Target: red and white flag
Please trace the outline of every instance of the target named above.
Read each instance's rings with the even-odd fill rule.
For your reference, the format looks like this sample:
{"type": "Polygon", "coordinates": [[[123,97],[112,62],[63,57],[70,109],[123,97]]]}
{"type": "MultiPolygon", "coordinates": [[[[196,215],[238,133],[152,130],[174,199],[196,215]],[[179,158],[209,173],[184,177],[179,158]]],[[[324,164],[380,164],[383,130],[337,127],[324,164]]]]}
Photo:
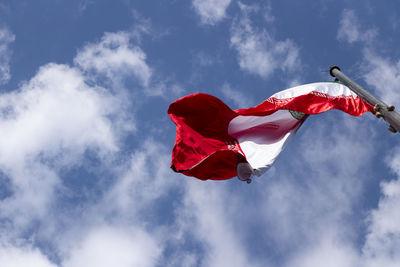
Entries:
{"type": "Polygon", "coordinates": [[[246,109],[232,110],[219,99],[211,95],[198,93],[186,96],[172,103],[168,110],[169,116],[176,125],[176,139],[172,154],[172,160],[171,167],[174,171],[203,180],[223,180],[238,176],[239,179],[250,182],[252,175],[260,175],[270,168],[277,157],[294,135],[304,121],[308,114],[318,114],[331,109],[338,109],[354,116],[359,116],[368,111],[373,112],[373,107],[361,99],[343,84],[326,82],[301,85],[276,93],[258,106],[246,109]]]}

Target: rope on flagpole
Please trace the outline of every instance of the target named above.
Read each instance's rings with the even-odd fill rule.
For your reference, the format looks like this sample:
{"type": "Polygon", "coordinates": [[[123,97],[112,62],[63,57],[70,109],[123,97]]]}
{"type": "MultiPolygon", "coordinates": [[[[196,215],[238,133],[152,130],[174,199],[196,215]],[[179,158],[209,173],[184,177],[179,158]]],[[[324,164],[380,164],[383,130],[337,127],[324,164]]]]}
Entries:
{"type": "Polygon", "coordinates": [[[393,110],[396,108],[392,105],[388,105],[383,102],[377,98],[364,88],[359,85],[343,73],[338,66],[331,66],[329,71],[331,75],[340,81],[348,87],[362,99],[370,104],[374,106],[375,116],[378,118],[382,118],[389,123],[388,130],[394,133],[400,132],[400,114],[393,110]]]}

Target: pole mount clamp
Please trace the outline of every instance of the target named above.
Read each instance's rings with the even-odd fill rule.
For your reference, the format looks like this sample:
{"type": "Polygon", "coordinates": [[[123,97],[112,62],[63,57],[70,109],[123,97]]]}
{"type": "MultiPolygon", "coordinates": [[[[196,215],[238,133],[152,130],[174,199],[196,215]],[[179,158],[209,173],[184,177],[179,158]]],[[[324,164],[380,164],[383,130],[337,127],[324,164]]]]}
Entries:
{"type": "Polygon", "coordinates": [[[386,128],[393,133],[396,133],[397,131],[393,126],[389,124],[390,125],[386,128]]]}
{"type": "Polygon", "coordinates": [[[377,112],[381,111],[382,106],[380,105],[382,104],[377,103],[373,108],[374,111],[377,112]]]}

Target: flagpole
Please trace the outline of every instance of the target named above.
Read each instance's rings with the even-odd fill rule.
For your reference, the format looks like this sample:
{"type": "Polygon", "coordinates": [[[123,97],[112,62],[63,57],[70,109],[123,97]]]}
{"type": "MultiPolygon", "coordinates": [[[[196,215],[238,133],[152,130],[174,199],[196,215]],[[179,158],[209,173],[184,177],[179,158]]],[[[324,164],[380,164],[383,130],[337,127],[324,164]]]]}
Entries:
{"type": "Polygon", "coordinates": [[[355,93],[361,98],[365,101],[374,106],[375,113],[376,117],[381,118],[381,117],[390,124],[387,129],[395,133],[396,131],[400,133],[400,115],[393,109],[395,109],[393,105],[388,105],[383,102],[377,98],[364,88],[359,85],[348,77],[342,72],[338,66],[330,66],[330,75],[336,78],[351,89],[355,93]]]}

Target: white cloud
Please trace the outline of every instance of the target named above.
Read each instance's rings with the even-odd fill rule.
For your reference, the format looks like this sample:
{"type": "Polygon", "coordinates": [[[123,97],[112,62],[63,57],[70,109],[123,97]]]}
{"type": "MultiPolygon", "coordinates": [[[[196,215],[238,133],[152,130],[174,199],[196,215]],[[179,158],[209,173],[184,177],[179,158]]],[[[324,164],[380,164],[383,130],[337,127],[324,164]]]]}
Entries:
{"type": "Polygon", "coordinates": [[[192,4],[196,11],[200,16],[203,24],[209,24],[213,25],[225,18],[226,14],[226,10],[230,4],[232,0],[193,0],[192,4]]]}
{"type": "Polygon", "coordinates": [[[250,14],[255,10],[241,4],[242,16],[234,21],[231,28],[231,46],[236,49],[238,56],[239,66],[250,73],[258,75],[264,78],[268,78],[275,70],[280,69],[283,71],[291,71],[297,68],[300,63],[298,47],[289,39],[282,41],[277,41],[265,30],[260,30],[254,27],[250,18],[250,14]]]}
{"type": "Polygon", "coordinates": [[[373,52],[369,49],[364,49],[363,53],[364,59],[365,64],[364,65],[365,74],[362,76],[368,85],[372,86],[377,94],[378,98],[380,98],[389,104],[400,104],[400,91],[398,86],[400,82],[400,60],[389,58],[385,58],[373,52]]]}
{"type": "MultiPolygon", "coordinates": [[[[374,154],[374,149],[372,145],[373,131],[359,133],[359,128],[366,129],[366,121],[359,118],[353,118],[346,114],[340,117],[329,113],[310,117],[300,129],[303,133],[297,141],[298,149],[284,152],[289,153],[291,160],[287,160],[264,187],[263,196],[258,202],[263,203],[257,212],[264,216],[264,225],[267,230],[262,234],[282,251],[285,251],[285,266],[357,266],[360,257],[356,244],[358,225],[362,224],[363,218],[354,215],[359,208],[359,202],[364,190],[365,181],[371,179],[368,175],[369,171],[366,166],[372,165],[374,154]],[[332,128],[332,124],[337,125],[332,128]]],[[[292,143],[291,149],[296,145],[292,143]]]]}
{"type": "Polygon", "coordinates": [[[249,257],[247,247],[241,239],[240,232],[236,227],[238,226],[234,216],[229,212],[232,208],[237,211],[235,208],[244,207],[234,205],[237,201],[236,197],[227,193],[222,187],[213,182],[206,182],[192,180],[187,183],[187,187],[185,191],[184,208],[180,210],[180,219],[181,225],[186,232],[194,235],[196,239],[204,246],[205,254],[201,256],[201,266],[213,267],[224,266],[240,267],[243,266],[259,266],[249,257]]]}
{"type": "Polygon", "coordinates": [[[97,227],[96,229],[92,229],[82,241],[77,243],[76,247],[72,249],[70,256],[63,264],[64,267],[85,267],[89,266],[104,267],[116,266],[121,267],[128,267],[135,266],[148,267],[155,266],[159,257],[161,252],[156,241],[147,233],[138,229],[124,229],[120,227],[97,227]]]}
{"type": "Polygon", "coordinates": [[[228,83],[224,83],[222,87],[221,86],[221,91],[224,96],[224,98],[228,99],[234,103],[237,107],[238,108],[246,108],[250,107],[254,105],[254,101],[249,94],[245,94],[238,90],[233,89],[228,83]]]}
{"type": "Polygon", "coordinates": [[[198,52],[198,53],[194,55],[194,64],[197,66],[206,67],[214,65],[218,59],[216,60],[214,57],[203,52],[198,52]]]}
{"type": "Polygon", "coordinates": [[[86,151],[92,153],[101,160],[107,160],[119,150],[119,143],[128,131],[134,130],[133,115],[126,112],[131,105],[128,91],[123,88],[102,87],[104,76],[114,81],[120,82],[128,76],[136,78],[145,84],[150,77],[149,67],[144,61],[144,55],[138,47],[131,48],[128,35],[124,33],[116,34],[106,34],[98,44],[90,44],[78,53],[75,61],[80,68],[51,63],[43,66],[31,80],[23,84],[18,90],[0,95],[0,127],[3,137],[0,142],[0,167],[5,179],[10,182],[7,186],[10,195],[0,201],[1,218],[13,219],[12,234],[17,234],[34,222],[46,217],[56,196],[54,191],[64,186],[59,176],[63,170],[84,164],[86,151]],[[122,71],[113,73],[116,69],[122,71]]]}
{"type": "Polygon", "coordinates": [[[0,261],[2,266],[7,267],[27,267],[25,266],[34,267],[57,267],[51,261],[37,249],[28,246],[24,247],[17,247],[6,244],[1,246],[0,247],[0,261]]]}
{"type": "MultiPolygon", "coordinates": [[[[154,240],[158,240],[156,247],[160,250],[168,249],[172,251],[171,255],[167,257],[159,255],[158,262],[164,261],[169,266],[192,266],[198,264],[202,266],[259,266],[249,256],[245,245],[238,233],[241,226],[235,221],[236,215],[231,214],[239,206],[232,206],[234,202],[240,202],[241,196],[234,197],[215,183],[198,181],[194,178],[184,177],[178,174],[174,175],[169,168],[170,156],[165,146],[159,142],[152,140],[145,140],[142,146],[131,155],[131,160],[120,177],[105,196],[103,200],[98,202],[91,212],[86,212],[90,222],[105,220],[135,227],[142,225],[148,225],[147,235],[154,240]],[[171,192],[174,192],[173,205],[172,209],[167,209],[174,220],[166,225],[147,221],[157,215],[153,210],[171,196],[171,192]],[[186,242],[194,242],[204,248],[205,254],[191,250],[184,246],[186,242]]],[[[151,253],[143,246],[142,250],[145,255],[151,253]]],[[[74,238],[70,241],[61,243],[73,243],[74,238]]]]}
{"type": "Polygon", "coordinates": [[[98,147],[105,150],[116,150],[115,138],[111,128],[111,123],[107,117],[116,111],[118,103],[107,91],[99,87],[90,87],[84,81],[84,76],[77,70],[64,65],[50,64],[41,68],[34,78],[22,87],[20,91],[3,94],[0,98],[0,106],[1,116],[0,125],[4,138],[0,143],[0,161],[9,166],[13,164],[20,164],[29,158],[35,157],[42,152],[42,157],[52,157],[62,149],[66,149],[80,153],[87,147],[98,147]]]}
{"type": "Polygon", "coordinates": [[[151,140],[144,140],[143,145],[134,152],[130,158],[128,167],[114,186],[110,190],[106,196],[102,207],[120,215],[127,214],[131,214],[135,216],[137,211],[146,209],[156,200],[167,193],[170,188],[177,185],[178,181],[169,168],[170,160],[170,156],[165,146],[158,142],[151,140]]]}
{"type": "Polygon", "coordinates": [[[341,125],[340,129],[327,132],[329,121],[324,123],[318,123],[318,129],[309,129],[298,142],[302,143],[302,159],[292,161],[287,170],[280,174],[278,179],[269,181],[264,194],[266,199],[259,201],[266,204],[259,208],[265,216],[265,226],[270,230],[264,233],[268,239],[273,241],[276,246],[285,249],[288,261],[284,266],[365,266],[369,267],[388,266],[397,266],[400,259],[400,213],[397,208],[400,204],[400,156],[399,149],[386,157],[391,168],[398,177],[394,180],[381,183],[382,192],[377,209],[372,210],[366,223],[368,230],[364,237],[358,226],[364,224],[363,212],[355,219],[354,212],[364,191],[363,187],[366,179],[372,179],[367,174],[366,166],[372,166],[374,149],[372,145],[365,145],[372,142],[375,134],[358,131],[365,124],[358,119],[343,118],[343,120],[335,120],[335,124],[341,125]],[[364,245],[359,244],[360,237],[365,239],[364,245]],[[302,167],[306,167],[308,174],[303,173],[302,167]],[[297,177],[303,177],[304,181],[296,181],[297,177]],[[292,171],[294,176],[290,178],[292,171]]]}
{"type": "MultiPolygon", "coordinates": [[[[62,259],[67,266],[99,266],[98,261],[107,265],[111,261],[120,266],[154,266],[164,246],[158,242],[160,234],[147,232],[137,220],[138,211],[152,205],[176,183],[172,180],[165,179],[166,173],[170,174],[168,153],[163,145],[149,140],[131,156],[119,154],[121,142],[128,132],[135,129],[132,92],[123,87],[124,79],[135,79],[140,82],[135,94],[146,94],[147,87],[153,87],[157,90],[164,90],[166,85],[153,79],[153,72],[146,62],[146,56],[139,46],[131,44],[134,33],[119,32],[105,34],[98,43],[92,43],[79,50],[72,66],[50,63],[40,68],[37,74],[14,91],[0,95],[0,127],[3,137],[0,141],[0,159],[1,181],[5,181],[10,194],[0,200],[0,218],[4,236],[10,240],[32,238],[35,244],[36,239],[49,244],[51,252],[62,259]],[[85,214],[80,214],[80,208],[63,211],[58,210],[59,201],[71,191],[64,171],[91,164],[87,157],[88,153],[100,161],[105,169],[117,177],[115,185],[104,189],[105,193],[81,204],[85,210],[85,214]],[[114,222],[126,222],[126,227],[115,228],[114,222]],[[112,161],[118,156],[117,166],[107,166],[112,161]],[[107,253],[112,242],[118,249],[107,253]],[[31,229],[35,229],[34,236],[25,236],[31,229]],[[112,215],[114,219],[112,223],[106,217],[112,215]],[[77,239],[83,242],[76,244],[77,239]],[[99,259],[99,251],[103,257],[99,259]]],[[[31,255],[25,250],[19,250],[22,254],[31,255]]],[[[180,89],[176,84],[172,91],[180,89]]]]}
{"type": "Polygon", "coordinates": [[[95,3],[91,0],[80,0],[78,3],[78,11],[79,15],[80,15],[86,11],[89,6],[94,4],[95,3]]]}
{"type": "MultiPolygon", "coordinates": [[[[397,266],[400,260],[400,214],[397,207],[400,205],[400,155],[398,147],[393,153],[386,158],[389,166],[397,176],[395,180],[381,183],[381,194],[377,208],[369,212],[369,216],[366,222],[368,228],[365,237],[365,242],[359,255],[359,261],[358,266],[374,267],[381,266],[397,266]]],[[[359,41],[365,41],[362,52],[363,56],[362,63],[363,78],[370,87],[375,90],[376,95],[381,99],[390,104],[395,104],[400,103],[400,94],[398,91],[398,85],[400,81],[400,73],[398,70],[400,66],[400,60],[393,58],[388,58],[380,55],[374,47],[372,42],[378,31],[371,29],[362,29],[357,17],[353,11],[345,10],[342,15],[342,19],[338,33],[338,39],[353,43],[359,41]]]]}
{"type": "Polygon", "coordinates": [[[11,52],[9,47],[11,43],[15,40],[15,36],[6,28],[0,28],[0,84],[4,84],[8,82],[11,76],[10,73],[10,60],[11,52]]]}
{"type": "Polygon", "coordinates": [[[99,42],[90,43],[79,50],[74,60],[75,65],[83,71],[86,80],[91,82],[103,84],[110,90],[119,95],[119,98],[124,99],[129,98],[128,94],[133,94],[144,93],[149,96],[157,96],[168,97],[182,93],[182,88],[169,78],[165,78],[158,74],[150,67],[146,61],[146,54],[139,45],[142,34],[150,32],[150,22],[142,17],[133,9],[134,18],[139,22],[131,32],[123,31],[110,33],[105,33],[99,42]],[[139,92],[132,91],[132,83],[137,87],[139,92]]]}
{"type": "Polygon", "coordinates": [[[339,266],[344,267],[351,267],[358,266],[359,260],[357,251],[354,247],[350,245],[345,243],[334,235],[338,233],[329,233],[329,231],[333,229],[327,229],[327,234],[326,232],[322,234],[322,238],[313,244],[308,247],[299,249],[301,252],[290,261],[287,265],[289,267],[318,267],[322,266],[327,267],[335,267],[339,266]]]}
{"type": "Polygon", "coordinates": [[[111,123],[110,116],[116,116],[121,111],[118,106],[119,102],[103,88],[88,86],[84,81],[84,77],[79,70],[63,65],[49,64],[42,67],[36,75],[18,91],[0,95],[0,127],[3,137],[0,141],[0,166],[3,173],[11,180],[13,195],[0,202],[1,217],[15,218],[16,225],[30,223],[32,219],[44,216],[51,202],[55,187],[61,184],[58,175],[58,169],[81,164],[81,159],[86,150],[91,150],[101,157],[118,150],[118,132],[122,129],[112,129],[116,126],[111,123]]]}
{"type": "MultiPolygon", "coordinates": [[[[372,131],[360,132],[364,122],[342,117],[324,121],[310,129],[297,142],[302,152],[287,160],[287,168],[268,173],[250,185],[244,184],[236,185],[235,181],[217,182],[203,182],[187,177],[174,175],[168,167],[170,156],[164,144],[148,139],[130,155],[122,155],[115,169],[110,170],[117,178],[92,202],[79,203],[72,216],[57,208],[51,211],[56,215],[58,224],[46,238],[65,267],[96,266],[211,266],[357,266],[362,259],[354,243],[356,230],[352,216],[363,192],[363,180],[373,159],[372,131]],[[275,251],[259,257],[251,235],[254,231],[257,235],[256,240],[275,251]],[[164,209],[167,201],[172,201],[167,223],[158,223],[154,217],[165,215],[156,209],[164,209]],[[268,257],[273,253],[277,257],[284,252],[282,264],[268,264],[268,257]],[[161,255],[165,249],[171,249],[173,256],[161,255]],[[68,215],[68,221],[59,218],[68,215]],[[337,125],[332,131],[331,124],[337,125]]],[[[41,228],[31,239],[40,238],[49,225],[43,221],[56,221],[47,213],[55,197],[54,188],[63,184],[59,176],[60,168],[70,168],[81,164],[85,151],[93,151],[100,158],[118,152],[120,135],[126,130],[115,117],[124,116],[126,106],[121,94],[112,88],[107,90],[100,85],[105,77],[115,84],[132,74],[146,87],[151,84],[154,74],[146,62],[144,53],[139,46],[132,45],[128,33],[107,34],[97,43],[89,44],[79,51],[75,62],[77,67],[53,64],[42,67],[36,75],[17,92],[0,95],[0,131],[8,138],[0,142],[0,168],[13,183],[12,197],[2,200],[1,214],[18,225],[19,220],[29,222],[40,217],[41,228]]],[[[232,38],[237,36],[235,47],[246,71],[267,77],[277,69],[292,70],[298,60],[298,52],[290,56],[288,51],[290,43],[276,41],[266,33],[254,28],[246,13],[232,28],[232,38]],[[275,67],[250,62],[258,55],[279,65],[275,67]]],[[[370,230],[364,250],[366,264],[360,266],[393,266],[398,260],[398,208],[400,183],[396,181],[382,184],[384,195],[377,210],[372,213],[370,230]]],[[[0,250],[0,262],[5,262],[12,266],[54,266],[37,248],[2,246],[0,250]]],[[[250,101],[226,84],[221,90],[236,104],[248,106],[250,101]]],[[[395,157],[391,166],[400,174],[399,157],[395,157]]],[[[397,72],[387,78],[395,84],[397,72]]],[[[392,61],[382,60],[386,63],[377,65],[389,65],[392,61]]]]}
{"type": "Polygon", "coordinates": [[[269,22],[274,22],[275,20],[275,18],[272,13],[272,9],[271,2],[267,2],[265,8],[264,15],[264,19],[265,21],[271,23],[269,22]]]}
{"type": "MultiPolygon", "coordinates": [[[[63,259],[63,267],[92,266],[111,266],[113,261],[115,266],[153,266],[161,261],[166,244],[175,230],[155,221],[154,217],[158,216],[158,205],[164,205],[165,199],[169,197],[170,189],[183,190],[183,186],[169,168],[170,155],[164,144],[151,140],[144,140],[142,146],[138,148],[130,155],[121,158],[121,162],[112,171],[117,177],[107,179],[109,184],[102,194],[96,194],[89,202],[80,202],[80,208],[72,210],[73,215],[59,212],[57,216],[57,221],[46,223],[46,235],[46,240],[57,234],[57,239],[51,241],[54,248],[58,248],[56,254],[63,259]],[[65,230],[59,233],[60,224],[65,226],[65,230]],[[56,223],[55,227],[51,223],[56,223]]],[[[191,262],[190,258],[185,260],[191,262]]]]}
{"type": "Polygon", "coordinates": [[[344,9],[342,12],[341,19],[339,23],[339,27],[337,35],[338,40],[347,42],[351,44],[355,42],[361,41],[368,42],[372,41],[376,35],[376,31],[372,29],[366,31],[362,30],[358,18],[353,10],[344,9]]]}
{"type": "Polygon", "coordinates": [[[350,43],[360,40],[360,35],[361,35],[358,21],[353,10],[345,10],[342,12],[342,16],[340,22],[340,26],[337,35],[338,40],[341,40],[346,41],[350,43]]]}
{"type": "Polygon", "coordinates": [[[146,62],[146,55],[139,46],[132,45],[130,42],[131,37],[129,33],[125,32],[119,32],[115,33],[105,33],[100,42],[86,45],[84,48],[80,49],[74,61],[79,67],[88,72],[93,72],[97,75],[105,76],[112,81],[117,84],[124,78],[131,76],[139,79],[143,86],[148,86],[153,72],[146,62]]]}
{"type": "Polygon", "coordinates": [[[371,212],[369,220],[370,223],[363,252],[365,261],[364,266],[390,266],[397,266],[400,260],[400,212],[398,208],[400,204],[400,166],[399,162],[400,158],[399,148],[398,147],[391,157],[389,164],[392,169],[397,175],[397,179],[387,182],[381,183],[382,195],[379,202],[378,208],[371,212]]]}

